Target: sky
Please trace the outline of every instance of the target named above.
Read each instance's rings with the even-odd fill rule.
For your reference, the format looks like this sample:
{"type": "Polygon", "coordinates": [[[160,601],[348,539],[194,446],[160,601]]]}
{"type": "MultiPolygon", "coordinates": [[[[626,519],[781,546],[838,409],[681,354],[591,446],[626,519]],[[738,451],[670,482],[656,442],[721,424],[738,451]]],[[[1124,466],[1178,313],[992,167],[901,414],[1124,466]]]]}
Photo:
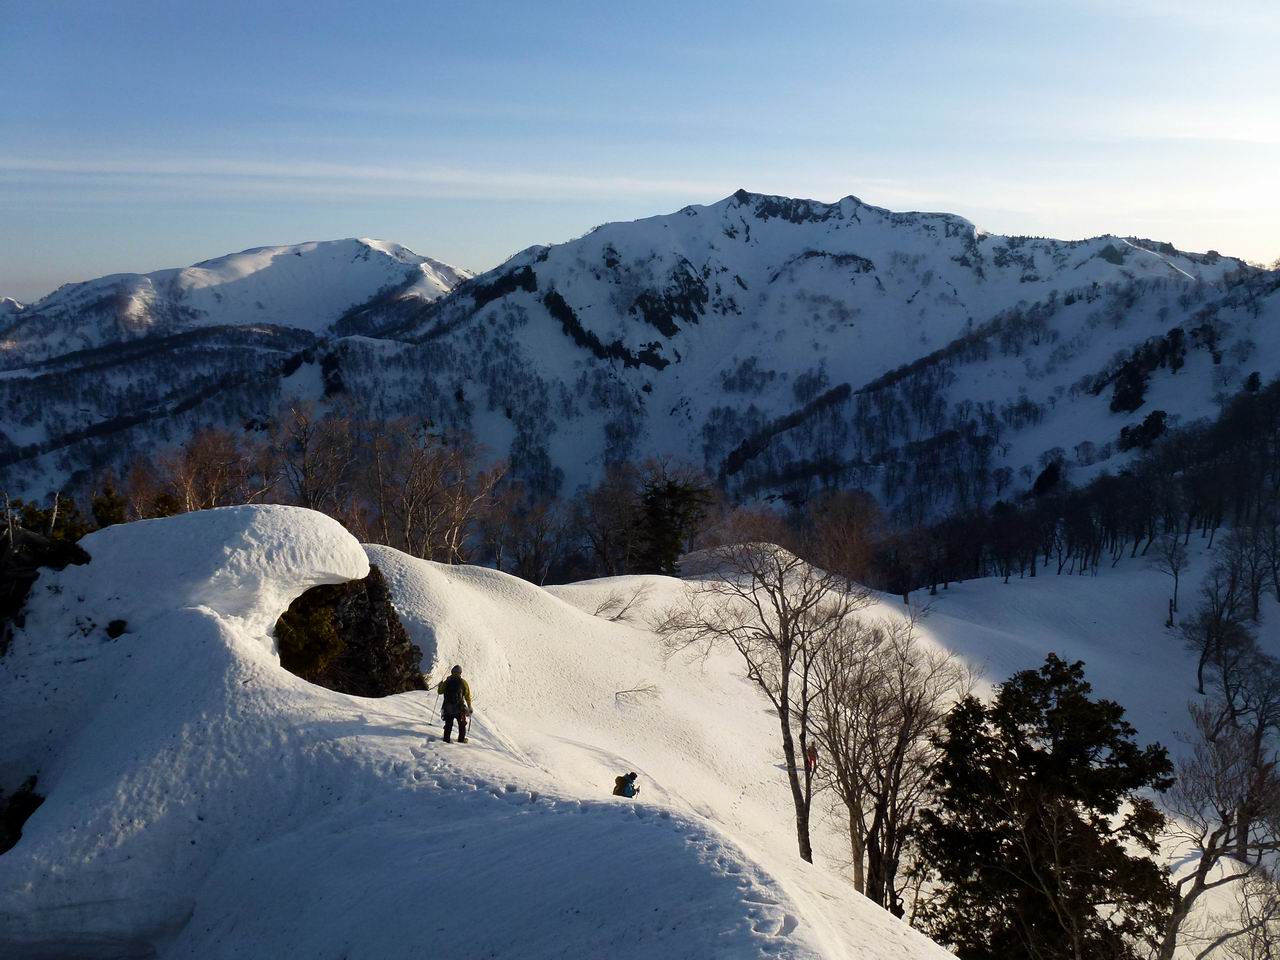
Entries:
{"type": "Polygon", "coordinates": [[[988,0],[580,2],[270,2],[0,0],[0,294],[31,302],[65,282],[183,265],[253,246],[361,236],[399,241],[420,253],[481,272],[531,244],[567,241],[606,221],[638,219],[720,199],[738,189],[831,201],[850,194],[891,209],[957,212],[990,232],[1076,238],[1117,232],[1270,263],[1280,257],[1280,7],[1274,0],[988,0]]]}

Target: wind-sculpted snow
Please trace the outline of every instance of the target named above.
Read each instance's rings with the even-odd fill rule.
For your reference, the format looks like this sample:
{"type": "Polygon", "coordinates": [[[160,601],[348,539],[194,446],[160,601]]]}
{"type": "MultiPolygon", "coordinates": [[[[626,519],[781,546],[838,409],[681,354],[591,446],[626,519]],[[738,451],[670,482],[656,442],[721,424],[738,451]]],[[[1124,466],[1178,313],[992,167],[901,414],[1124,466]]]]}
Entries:
{"type": "MultiPolygon", "coordinates": [[[[452,957],[845,957],[922,960],[947,954],[852,893],[835,869],[800,864],[786,817],[788,794],[773,749],[775,719],[725,661],[664,666],[653,633],[585,612],[616,586],[608,581],[550,592],[488,570],[442,567],[357,543],[331,519],[293,507],[242,507],[113,527],[85,538],[90,564],[40,576],[25,621],[0,669],[0,787],[11,788],[33,773],[46,800],[26,824],[18,845],[0,857],[0,955],[6,957],[285,957],[415,958],[439,952],[452,957]],[[468,745],[441,743],[433,692],[370,701],[316,688],[280,669],[268,631],[279,612],[309,586],[364,576],[371,558],[384,569],[405,624],[427,651],[428,666],[464,662],[478,709],[468,745]],[[642,773],[643,793],[637,802],[610,797],[613,776],[629,768],[642,773]],[[124,619],[124,632],[113,639],[104,627],[124,619]]],[[[665,578],[635,578],[615,585],[650,590],[641,607],[651,612],[680,588],[665,578]]]]}

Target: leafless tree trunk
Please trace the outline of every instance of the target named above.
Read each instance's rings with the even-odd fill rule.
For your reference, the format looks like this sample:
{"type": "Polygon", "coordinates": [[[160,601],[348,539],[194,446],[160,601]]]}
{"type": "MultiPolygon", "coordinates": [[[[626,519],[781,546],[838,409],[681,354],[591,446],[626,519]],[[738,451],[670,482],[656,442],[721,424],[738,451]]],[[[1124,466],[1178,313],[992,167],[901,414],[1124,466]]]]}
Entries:
{"type": "Polygon", "coordinates": [[[784,762],[794,808],[799,854],[807,862],[813,859],[810,824],[814,785],[813,773],[804,760],[813,732],[816,702],[822,693],[818,664],[823,652],[846,628],[853,612],[869,603],[869,592],[852,586],[842,576],[814,567],[790,551],[770,542],[754,540],[711,549],[704,559],[702,578],[689,584],[684,603],[671,612],[659,630],[666,635],[669,652],[691,651],[705,656],[718,645],[729,645],[741,656],[748,678],[760,688],[777,712],[784,762]]]}
{"type": "Polygon", "coordinates": [[[335,416],[317,417],[312,405],[298,404],[281,411],[273,425],[272,444],[279,461],[280,469],[294,503],[307,508],[333,514],[341,509],[357,460],[353,426],[349,417],[335,416]]]}
{"type": "Polygon", "coordinates": [[[940,730],[949,707],[972,688],[973,676],[953,655],[926,646],[917,635],[914,620],[891,619],[871,624],[856,618],[823,651],[819,661],[815,738],[820,745],[819,775],[843,804],[849,827],[855,889],[900,917],[904,911],[898,877],[908,835],[926,795],[937,752],[930,740],[940,730]]]}
{"type": "MultiPolygon", "coordinates": [[[[1272,738],[1280,719],[1280,680],[1273,665],[1269,672],[1256,665],[1250,689],[1241,689],[1231,698],[1191,706],[1196,736],[1191,755],[1180,765],[1178,779],[1168,798],[1172,838],[1193,866],[1174,881],[1175,902],[1156,952],[1157,960],[1172,960],[1188,928],[1188,921],[1202,896],[1220,887],[1244,885],[1264,875],[1280,848],[1280,778],[1272,738]]],[[[1195,940],[1219,946],[1254,929],[1251,922],[1221,929],[1194,932],[1195,940]]]]}
{"type": "Polygon", "coordinates": [[[1156,569],[1171,577],[1173,581],[1173,593],[1168,626],[1173,626],[1172,614],[1178,611],[1177,599],[1180,576],[1186,569],[1188,562],[1187,552],[1176,531],[1167,533],[1157,541],[1153,562],[1156,569]]]}

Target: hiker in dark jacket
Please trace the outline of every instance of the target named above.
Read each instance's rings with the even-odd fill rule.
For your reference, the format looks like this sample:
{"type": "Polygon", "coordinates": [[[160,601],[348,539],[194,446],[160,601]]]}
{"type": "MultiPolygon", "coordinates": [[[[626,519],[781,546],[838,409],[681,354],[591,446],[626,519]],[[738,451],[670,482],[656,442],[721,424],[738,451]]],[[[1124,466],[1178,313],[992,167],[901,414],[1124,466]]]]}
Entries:
{"type": "Polygon", "coordinates": [[[436,691],[444,696],[441,715],[444,722],[444,742],[450,742],[455,718],[458,725],[458,742],[467,743],[466,731],[468,718],[472,712],[471,694],[468,683],[462,676],[462,668],[456,664],[452,669],[449,677],[439,683],[436,691]]]}
{"type": "Polygon", "coordinates": [[[635,783],[637,775],[634,771],[627,774],[619,776],[615,778],[615,786],[612,792],[614,796],[620,796],[630,798],[635,797],[639,795],[640,789],[635,783]]]}

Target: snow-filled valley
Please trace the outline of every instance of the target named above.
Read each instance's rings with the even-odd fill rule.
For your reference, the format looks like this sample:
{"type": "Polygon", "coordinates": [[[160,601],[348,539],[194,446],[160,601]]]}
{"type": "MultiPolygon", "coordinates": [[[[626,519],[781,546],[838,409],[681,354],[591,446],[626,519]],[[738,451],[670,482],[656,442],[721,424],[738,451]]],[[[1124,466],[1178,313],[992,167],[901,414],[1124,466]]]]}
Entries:
{"type": "MultiPolygon", "coordinates": [[[[831,822],[819,827],[816,865],[799,861],[774,715],[727,652],[698,663],[665,658],[648,621],[682,596],[680,580],[631,576],[545,589],[488,569],[427,563],[383,547],[363,547],[327,516],[291,507],[249,505],[113,526],[84,538],[89,564],[40,573],[22,627],[0,666],[0,787],[36,773],[46,799],[0,862],[0,943],[5,957],[640,957],[760,957],[941,958],[947,953],[853,892],[839,864],[843,843],[831,822]],[[442,743],[434,691],[367,700],[314,687],[281,668],[270,632],[279,614],[308,587],[364,577],[373,562],[385,573],[401,619],[434,679],[460,662],[475,694],[475,725],[468,745],[442,743]],[[610,594],[645,592],[630,624],[592,615],[610,594]],[[643,792],[635,802],[609,796],[614,776],[638,771],[643,792]],[[112,640],[104,625],[118,619],[126,628],[112,640]]],[[[1173,743],[1193,691],[1194,663],[1162,625],[1168,579],[1137,558],[1097,575],[971,581],[940,592],[923,624],[928,638],[984,668],[989,682],[1040,662],[1049,650],[1084,659],[1099,693],[1127,705],[1142,738],[1173,743]]],[[[1209,557],[1197,543],[1187,585],[1203,574],[1209,557]]],[[[902,616],[901,603],[886,598],[866,616],[902,616]]]]}

